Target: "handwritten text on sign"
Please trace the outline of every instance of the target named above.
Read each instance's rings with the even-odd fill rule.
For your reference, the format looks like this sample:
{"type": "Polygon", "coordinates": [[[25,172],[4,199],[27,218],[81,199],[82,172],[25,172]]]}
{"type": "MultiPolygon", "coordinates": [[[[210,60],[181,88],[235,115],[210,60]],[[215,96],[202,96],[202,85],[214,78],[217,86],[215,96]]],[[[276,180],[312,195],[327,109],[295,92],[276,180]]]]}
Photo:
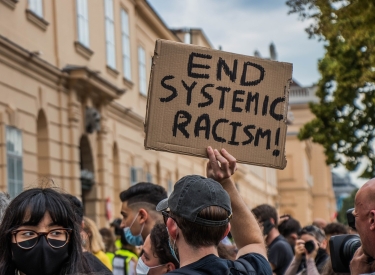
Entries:
{"type": "MultiPolygon", "coordinates": [[[[254,58],[250,61],[242,56],[219,52],[203,53],[199,50],[195,51],[188,47],[184,51],[175,55],[179,58],[176,66],[171,66],[163,63],[162,69],[152,76],[151,98],[149,104],[154,100],[158,101],[158,109],[166,110],[162,116],[164,132],[163,137],[168,133],[183,146],[192,139],[197,139],[203,142],[202,145],[210,144],[214,141],[221,144],[227,144],[234,148],[255,147],[262,147],[263,153],[270,152],[274,158],[279,156],[284,143],[280,149],[280,136],[286,134],[285,115],[285,85],[289,82],[285,81],[276,89],[272,83],[272,76],[277,75],[269,63],[263,64],[262,60],[254,58]]],[[[197,147],[196,142],[188,146],[197,147]]],[[[159,60],[154,58],[157,65],[159,60]]],[[[151,126],[148,120],[147,127],[151,126]]],[[[174,140],[169,139],[172,145],[174,140]]]]}

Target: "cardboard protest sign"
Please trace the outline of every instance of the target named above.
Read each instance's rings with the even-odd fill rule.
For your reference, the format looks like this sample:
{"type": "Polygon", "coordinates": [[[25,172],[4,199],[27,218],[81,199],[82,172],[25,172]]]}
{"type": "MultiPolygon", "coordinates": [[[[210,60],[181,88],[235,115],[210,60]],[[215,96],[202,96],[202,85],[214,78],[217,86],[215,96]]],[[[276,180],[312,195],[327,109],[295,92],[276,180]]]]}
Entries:
{"type": "Polygon", "coordinates": [[[267,60],[220,51],[192,45],[163,40],[157,40],[155,47],[149,89],[145,127],[146,136],[145,143],[145,148],[197,156],[206,157],[206,146],[211,146],[218,149],[224,148],[234,156],[238,162],[282,169],[286,166],[285,151],[285,145],[287,126],[287,113],[289,89],[289,85],[292,78],[292,64],[267,60]]]}

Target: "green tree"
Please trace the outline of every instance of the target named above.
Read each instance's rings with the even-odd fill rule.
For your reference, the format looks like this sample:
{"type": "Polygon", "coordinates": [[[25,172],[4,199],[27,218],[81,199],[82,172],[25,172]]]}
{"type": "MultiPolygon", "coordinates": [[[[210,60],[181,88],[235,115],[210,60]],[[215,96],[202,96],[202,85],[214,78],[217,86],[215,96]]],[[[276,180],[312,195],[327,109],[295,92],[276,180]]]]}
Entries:
{"type": "Polygon", "coordinates": [[[285,3],[290,7],[289,13],[298,13],[300,18],[313,22],[306,30],[310,38],[314,37],[325,42],[325,55],[318,63],[321,78],[317,84],[318,88],[317,95],[320,99],[320,103],[310,104],[310,108],[316,118],[305,125],[300,131],[299,136],[302,140],[312,138],[313,142],[321,144],[324,148],[327,159],[327,164],[342,164],[350,171],[356,170],[363,160],[367,159],[364,172],[361,176],[366,178],[375,177],[374,127],[375,115],[375,0],[289,0],[285,3]]]}
{"type": "Polygon", "coordinates": [[[348,224],[347,220],[346,211],[349,209],[354,208],[355,198],[356,192],[357,194],[358,189],[357,189],[353,191],[347,198],[343,199],[343,202],[341,210],[338,213],[337,220],[341,223],[342,223],[346,225],[348,224]]]}

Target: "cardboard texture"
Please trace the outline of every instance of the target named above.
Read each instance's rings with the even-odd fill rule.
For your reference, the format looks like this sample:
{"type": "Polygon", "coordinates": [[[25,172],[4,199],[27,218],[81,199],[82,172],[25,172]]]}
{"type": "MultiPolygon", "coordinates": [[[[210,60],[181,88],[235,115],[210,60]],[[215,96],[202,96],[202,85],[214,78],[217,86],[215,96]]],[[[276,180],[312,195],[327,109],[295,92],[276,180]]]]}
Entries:
{"type": "Polygon", "coordinates": [[[289,85],[292,79],[292,64],[267,60],[225,52],[197,46],[164,40],[157,40],[156,42],[150,79],[145,126],[145,148],[196,156],[206,157],[206,147],[211,146],[218,149],[224,148],[234,156],[239,163],[243,163],[283,169],[286,165],[285,150],[289,85]]]}

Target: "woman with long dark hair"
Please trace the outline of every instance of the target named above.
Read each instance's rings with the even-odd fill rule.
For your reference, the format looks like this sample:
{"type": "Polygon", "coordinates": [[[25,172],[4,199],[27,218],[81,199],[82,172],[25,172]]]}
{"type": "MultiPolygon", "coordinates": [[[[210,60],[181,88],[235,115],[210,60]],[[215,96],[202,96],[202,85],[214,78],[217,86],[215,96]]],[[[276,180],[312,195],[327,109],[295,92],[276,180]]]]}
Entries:
{"type": "Polygon", "coordinates": [[[59,192],[53,188],[32,188],[23,192],[11,201],[6,211],[0,227],[0,275],[11,275],[16,274],[37,275],[42,274],[47,275],[80,274],[89,274],[90,270],[82,254],[80,233],[73,209],[69,201],[59,192]]]}

